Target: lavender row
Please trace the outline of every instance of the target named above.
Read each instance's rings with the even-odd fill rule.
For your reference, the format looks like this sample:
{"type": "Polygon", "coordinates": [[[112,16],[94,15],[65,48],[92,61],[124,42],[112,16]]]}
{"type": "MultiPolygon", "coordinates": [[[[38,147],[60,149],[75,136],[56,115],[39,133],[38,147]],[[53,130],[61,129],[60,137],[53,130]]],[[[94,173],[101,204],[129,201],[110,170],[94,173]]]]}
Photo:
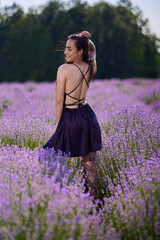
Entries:
{"type": "Polygon", "coordinates": [[[93,204],[89,195],[84,193],[82,178],[82,166],[79,158],[68,158],[55,155],[54,150],[50,150],[43,152],[41,148],[44,143],[55,131],[55,120],[54,97],[55,85],[50,83],[37,84],[30,82],[23,84],[14,83],[0,85],[1,94],[0,98],[1,120],[0,118],[1,134],[0,165],[0,239],[53,239],[53,236],[60,239],[158,239],[160,235],[160,204],[159,200],[160,192],[160,160],[160,125],[159,121],[160,109],[160,81],[131,79],[126,81],[120,81],[116,78],[111,81],[95,81],[91,85],[87,101],[95,111],[101,125],[103,145],[102,151],[98,153],[97,163],[99,178],[98,192],[101,200],[103,198],[104,207],[97,212],[97,205],[93,204]]]}

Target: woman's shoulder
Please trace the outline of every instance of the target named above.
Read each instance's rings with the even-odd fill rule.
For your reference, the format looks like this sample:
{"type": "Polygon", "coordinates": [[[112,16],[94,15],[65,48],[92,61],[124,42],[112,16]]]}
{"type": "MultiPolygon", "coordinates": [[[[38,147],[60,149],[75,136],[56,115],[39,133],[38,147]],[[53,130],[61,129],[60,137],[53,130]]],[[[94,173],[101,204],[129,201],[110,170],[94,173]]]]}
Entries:
{"type": "Polygon", "coordinates": [[[72,69],[73,68],[73,64],[65,64],[67,63],[60,65],[58,69],[60,71],[67,71],[72,69]]]}
{"type": "Polygon", "coordinates": [[[58,75],[65,76],[63,77],[67,78],[73,73],[74,69],[72,68],[76,67],[72,64],[63,64],[59,66],[57,74],[58,75]]]}

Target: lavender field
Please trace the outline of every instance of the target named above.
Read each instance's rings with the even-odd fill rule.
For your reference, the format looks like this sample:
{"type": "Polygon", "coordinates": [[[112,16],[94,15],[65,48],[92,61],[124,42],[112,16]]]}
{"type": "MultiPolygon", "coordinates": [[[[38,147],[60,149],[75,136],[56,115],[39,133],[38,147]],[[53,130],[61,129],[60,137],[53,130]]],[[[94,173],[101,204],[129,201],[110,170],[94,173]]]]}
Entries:
{"type": "Polygon", "coordinates": [[[151,240],[160,240],[160,80],[138,79],[130,79],[121,81],[115,78],[109,81],[101,80],[92,82],[88,93],[87,101],[96,113],[101,127],[103,146],[102,151],[98,153],[97,165],[99,174],[98,193],[104,207],[98,209],[98,204],[93,204],[91,197],[84,192],[82,177],[82,167],[80,158],[68,158],[55,155],[52,149],[43,152],[42,147],[55,131],[56,127],[55,123],[56,119],[54,103],[55,99],[55,83],[37,83],[29,82],[21,84],[17,83],[0,83],[0,134],[1,138],[0,155],[0,239],[11,240],[68,240],[112,240],[125,239],[134,240],[138,239],[151,240]]]}

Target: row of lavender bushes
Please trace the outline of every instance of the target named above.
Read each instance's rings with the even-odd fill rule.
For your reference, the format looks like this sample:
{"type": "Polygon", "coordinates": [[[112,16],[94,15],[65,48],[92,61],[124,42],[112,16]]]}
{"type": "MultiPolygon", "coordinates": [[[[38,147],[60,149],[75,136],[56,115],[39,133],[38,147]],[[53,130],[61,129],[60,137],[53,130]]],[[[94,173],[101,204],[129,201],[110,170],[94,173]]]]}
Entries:
{"type": "Polygon", "coordinates": [[[90,86],[87,100],[96,113],[101,126],[103,146],[102,151],[98,152],[97,165],[99,178],[98,191],[99,200],[94,204],[89,194],[84,193],[82,174],[82,167],[80,158],[69,158],[55,155],[53,149],[43,152],[41,147],[56,130],[54,101],[55,83],[38,83],[28,82],[23,84],[13,83],[9,84],[5,83],[0,85],[0,133],[1,137],[0,160],[0,239],[30,240],[35,239],[75,240],[124,239],[160,239],[160,233],[160,120],[160,80],[130,79],[122,81],[115,79],[111,81],[103,80],[95,81],[90,86]],[[97,207],[100,201],[102,208],[97,207]]]}

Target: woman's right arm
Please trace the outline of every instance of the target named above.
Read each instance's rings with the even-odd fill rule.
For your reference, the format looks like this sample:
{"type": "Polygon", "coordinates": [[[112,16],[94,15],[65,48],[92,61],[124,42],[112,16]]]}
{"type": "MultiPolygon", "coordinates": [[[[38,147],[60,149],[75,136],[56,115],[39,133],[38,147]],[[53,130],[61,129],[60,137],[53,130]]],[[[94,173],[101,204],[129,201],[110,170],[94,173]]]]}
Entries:
{"type": "Polygon", "coordinates": [[[94,43],[90,40],[91,34],[87,31],[82,31],[82,32],[78,34],[81,36],[86,36],[84,37],[88,38],[89,50],[89,60],[94,61],[96,61],[96,49],[94,43]]]}
{"type": "Polygon", "coordinates": [[[92,71],[93,75],[95,74],[97,70],[96,55],[96,49],[94,43],[89,39],[88,38],[89,44],[89,62],[92,66],[93,72],[92,71]]]}
{"type": "Polygon", "coordinates": [[[89,60],[92,61],[96,61],[96,49],[94,44],[89,38],[88,42],[89,40],[89,60]]]}
{"type": "Polygon", "coordinates": [[[89,53],[89,61],[92,65],[93,69],[93,75],[95,74],[97,70],[96,57],[96,48],[94,44],[90,39],[91,35],[88,31],[82,31],[82,32],[78,34],[81,36],[86,36],[84,37],[88,38],[89,50],[88,55],[89,53]]]}
{"type": "Polygon", "coordinates": [[[89,62],[92,66],[93,71],[92,72],[93,76],[95,74],[97,70],[96,55],[96,48],[94,44],[91,40],[91,38],[90,40],[91,34],[87,31],[82,31],[82,32],[78,34],[81,36],[86,36],[84,37],[88,38],[88,45],[89,49],[88,54],[89,55],[88,58],[89,62]]]}

